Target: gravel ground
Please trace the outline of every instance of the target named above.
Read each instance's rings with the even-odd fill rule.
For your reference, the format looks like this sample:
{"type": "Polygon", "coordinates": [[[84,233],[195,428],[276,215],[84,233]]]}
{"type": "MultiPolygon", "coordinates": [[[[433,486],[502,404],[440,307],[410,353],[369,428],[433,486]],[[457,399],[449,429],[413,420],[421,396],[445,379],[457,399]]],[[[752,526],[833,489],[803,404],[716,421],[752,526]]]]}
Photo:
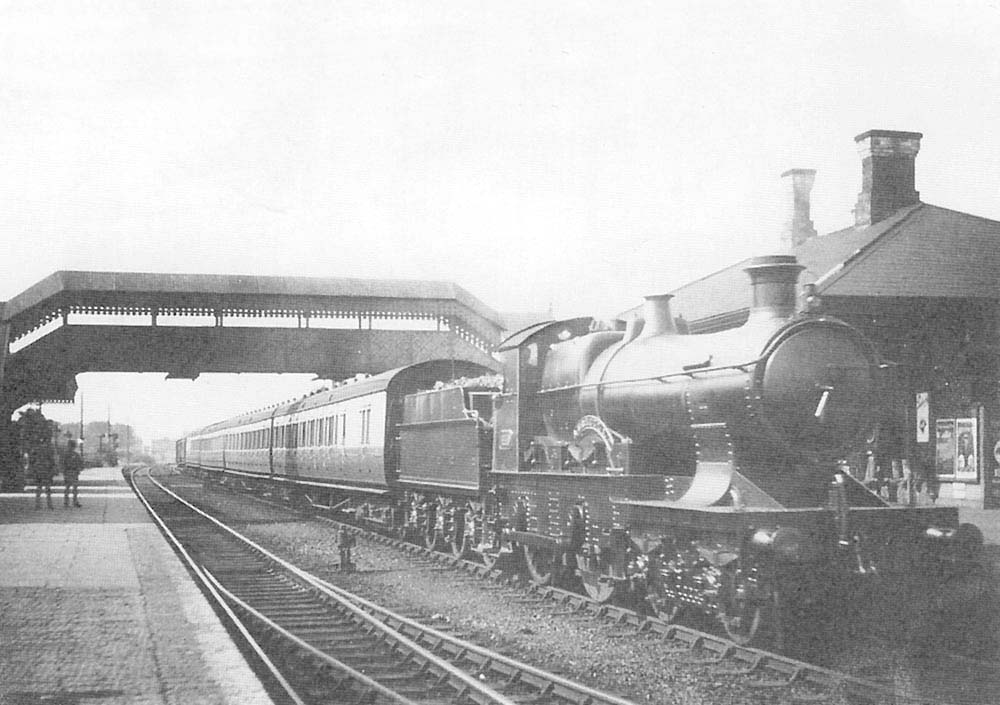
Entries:
{"type": "Polygon", "coordinates": [[[794,702],[788,692],[751,688],[740,679],[715,672],[712,666],[690,664],[690,656],[669,653],[670,645],[656,636],[623,635],[623,630],[603,621],[557,614],[561,607],[549,602],[525,602],[487,590],[474,581],[456,581],[456,574],[403,554],[396,549],[360,540],[354,554],[357,572],[345,575],[335,570],[339,559],[334,529],[324,522],[298,517],[250,498],[218,492],[204,492],[199,488],[184,495],[202,506],[210,505],[235,527],[262,545],[316,575],[395,610],[449,625],[462,637],[535,666],[640,703],[685,705],[794,702]]]}
{"type": "MultiPolygon", "coordinates": [[[[624,636],[621,629],[604,622],[555,613],[561,609],[552,603],[522,601],[485,589],[474,582],[456,580],[456,574],[384,546],[360,540],[354,554],[358,572],[344,575],[335,569],[339,559],[333,527],[321,521],[305,518],[250,498],[218,491],[204,492],[198,487],[191,499],[221,512],[237,528],[269,549],[324,579],[398,611],[449,625],[460,636],[549,671],[637,702],[672,704],[780,703],[793,702],[791,692],[750,688],[745,681],[719,673],[711,666],[690,664],[690,656],[669,653],[669,644],[656,637],[624,636]]],[[[901,692],[944,702],[994,703],[989,693],[1000,692],[1000,671],[983,676],[981,668],[951,664],[942,675],[923,661],[912,661],[896,648],[877,638],[855,641],[831,658],[822,659],[828,667],[893,684],[901,692]]]]}

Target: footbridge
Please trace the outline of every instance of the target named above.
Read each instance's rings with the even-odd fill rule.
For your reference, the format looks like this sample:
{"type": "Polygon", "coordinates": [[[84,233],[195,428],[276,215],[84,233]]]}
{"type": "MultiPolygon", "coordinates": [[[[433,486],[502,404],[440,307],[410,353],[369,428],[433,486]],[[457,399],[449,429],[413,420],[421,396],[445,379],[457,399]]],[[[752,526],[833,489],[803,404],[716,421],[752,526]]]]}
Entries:
{"type": "MultiPolygon", "coordinates": [[[[0,336],[0,445],[14,409],[33,401],[73,400],[76,390],[75,376],[83,372],[163,372],[167,377],[192,379],[205,372],[313,373],[322,378],[339,379],[359,373],[373,373],[423,360],[441,358],[495,364],[490,355],[502,332],[501,316],[460,287],[448,282],[428,281],[75,271],[58,271],[1,305],[0,336]]],[[[9,457],[10,447],[0,450],[0,464],[9,457]]]]}

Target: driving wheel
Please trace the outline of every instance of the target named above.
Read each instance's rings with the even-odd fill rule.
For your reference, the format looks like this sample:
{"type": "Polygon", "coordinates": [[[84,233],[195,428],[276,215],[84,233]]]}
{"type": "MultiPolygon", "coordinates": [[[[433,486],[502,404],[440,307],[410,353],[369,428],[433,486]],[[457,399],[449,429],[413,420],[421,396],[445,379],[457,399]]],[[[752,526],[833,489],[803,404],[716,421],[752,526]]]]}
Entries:
{"type": "Polygon", "coordinates": [[[580,578],[586,593],[594,602],[603,603],[610,602],[617,592],[617,583],[603,572],[586,569],[586,559],[577,557],[580,578]]]}
{"type": "Polygon", "coordinates": [[[554,551],[547,549],[524,544],[523,549],[526,567],[530,577],[535,584],[541,586],[546,586],[551,584],[556,561],[554,551]]]}

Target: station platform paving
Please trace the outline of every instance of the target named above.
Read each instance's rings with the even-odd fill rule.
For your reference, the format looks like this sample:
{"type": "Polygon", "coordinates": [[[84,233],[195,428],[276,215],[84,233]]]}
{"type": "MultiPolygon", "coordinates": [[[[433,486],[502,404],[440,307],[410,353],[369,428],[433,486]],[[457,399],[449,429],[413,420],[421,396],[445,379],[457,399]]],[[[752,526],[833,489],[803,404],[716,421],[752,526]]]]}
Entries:
{"type": "Polygon", "coordinates": [[[80,475],[79,508],[64,508],[61,484],[53,485],[53,508],[36,509],[34,491],[0,494],[0,705],[101,705],[135,703],[155,705],[228,704],[268,705],[272,702],[175,553],[124,480],[119,468],[90,468],[80,475]]]}

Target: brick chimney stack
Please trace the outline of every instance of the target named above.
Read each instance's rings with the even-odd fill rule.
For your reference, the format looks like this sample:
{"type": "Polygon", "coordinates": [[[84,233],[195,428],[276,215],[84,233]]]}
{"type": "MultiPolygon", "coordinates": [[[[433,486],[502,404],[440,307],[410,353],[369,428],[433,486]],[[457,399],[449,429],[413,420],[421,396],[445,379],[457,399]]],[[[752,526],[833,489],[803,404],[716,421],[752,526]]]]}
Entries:
{"type": "Polygon", "coordinates": [[[790,169],[780,175],[790,187],[791,193],[790,203],[791,207],[790,217],[783,230],[782,239],[785,248],[790,252],[808,239],[818,234],[810,217],[810,196],[814,183],[816,170],[810,169],[790,169]]]}
{"type": "Polygon", "coordinates": [[[888,217],[901,208],[917,204],[919,200],[919,193],[915,189],[915,159],[920,148],[921,133],[883,130],[870,130],[859,135],[855,139],[862,162],[862,188],[855,208],[856,226],[872,225],[888,217]]]}

